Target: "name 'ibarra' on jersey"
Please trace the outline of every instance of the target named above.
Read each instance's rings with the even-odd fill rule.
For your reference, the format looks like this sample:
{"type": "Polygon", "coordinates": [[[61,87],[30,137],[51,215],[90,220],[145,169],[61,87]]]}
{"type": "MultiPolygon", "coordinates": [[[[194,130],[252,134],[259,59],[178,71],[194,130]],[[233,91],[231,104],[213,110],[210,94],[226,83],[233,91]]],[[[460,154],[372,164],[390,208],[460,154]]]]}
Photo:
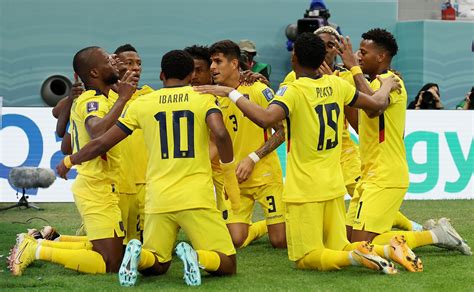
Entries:
{"type": "Polygon", "coordinates": [[[160,95],[159,98],[159,103],[163,104],[168,103],[169,103],[188,102],[189,100],[188,93],[179,93],[181,94],[160,95]]]}
{"type": "Polygon", "coordinates": [[[329,97],[327,96],[332,96],[333,91],[332,87],[328,86],[323,88],[317,87],[316,90],[316,94],[318,98],[329,97]]]}

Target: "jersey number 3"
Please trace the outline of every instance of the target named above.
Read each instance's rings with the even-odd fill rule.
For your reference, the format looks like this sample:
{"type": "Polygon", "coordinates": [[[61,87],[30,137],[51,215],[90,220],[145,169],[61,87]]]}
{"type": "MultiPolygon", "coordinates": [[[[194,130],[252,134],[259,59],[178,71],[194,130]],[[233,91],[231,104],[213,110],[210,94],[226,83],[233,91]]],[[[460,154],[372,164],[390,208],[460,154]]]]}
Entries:
{"type": "Polygon", "coordinates": [[[319,105],[314,108],[318,116],[320,127],[319,132],[319,136],[317,150],[320,151],[324,149],[328,150],[333,148],[338,145],[338,126],[337,122],[339,117],[340,111],[339,105],[336,103],[328,103],[330,104],[319,105]],[[324,111],[326,112],[327,120],[327,124],[335,133],[334,139],[329,138],[325,141],[326,133],[326,122],[324,118],[324,111]],[[335,118],[333,118],[333,111],[335,114],[335,118]],[[326,143],[326,149],[324,147],[326,143]]]}
{"type": "MultiPolygon", "coordinates": [[[[174,149],[173,158],[195,158],[194,135],[194,113],[188,110],[180,110],[178,111],[173,111],[172,114],[173,143],[174,149]],[[185,118],[187,129],[187,149],[185,150],[181,149],[181,129],[180,120],[185,118]]],[[[159,122],[160,136],[161,155],[162,159],[169,159],[169,153],[167,129],[166,112],[159,112],[153,117],[159,122]]]]}

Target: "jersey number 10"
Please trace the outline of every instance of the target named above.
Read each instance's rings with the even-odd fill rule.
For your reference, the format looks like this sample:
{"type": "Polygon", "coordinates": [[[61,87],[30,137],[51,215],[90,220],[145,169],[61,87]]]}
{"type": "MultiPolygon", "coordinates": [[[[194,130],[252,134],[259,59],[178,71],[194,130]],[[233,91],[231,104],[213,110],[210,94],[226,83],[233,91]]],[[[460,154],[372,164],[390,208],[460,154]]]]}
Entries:
{"type": "MultiPolygon", "coordinates": [[[[180,110],[178,111],[172,111],[173,145],[174,151],[173,158],[195,158],[194,137],[194,113],[188,110],[180,110]],[[187,124],[187,150],[181,150],[181,136],[180,119],[185,117],[187,124]]],[[[161,155],[162,159],[169,159],[169,153],[167,129],[166,112],[162,112],[158,112],[154,117],[159,123],[160,129],[160,133],[161,155]]]]}
{"type": "Polygon", "coordinates": [[[320,151],[324,149],[324,144],[326,143],[326,150],[332,149],[338,145],[338,126],[337,122],[339,117],[340,111],[339,105],[336,103],[328,103],[330,104],[319,105],[314,108],[318,116],[320,127],[319,132],[319,136],[317,150],[320,151]],[[326,112],[327,120],[327,126],[334,130],[335,134],[334,140],[328,139],[325,141],[326,129],[326,123],[324,119],[324,111],[326,112]],[[333,119],[333,112],[335,112],[335,119],[333,119]]]}

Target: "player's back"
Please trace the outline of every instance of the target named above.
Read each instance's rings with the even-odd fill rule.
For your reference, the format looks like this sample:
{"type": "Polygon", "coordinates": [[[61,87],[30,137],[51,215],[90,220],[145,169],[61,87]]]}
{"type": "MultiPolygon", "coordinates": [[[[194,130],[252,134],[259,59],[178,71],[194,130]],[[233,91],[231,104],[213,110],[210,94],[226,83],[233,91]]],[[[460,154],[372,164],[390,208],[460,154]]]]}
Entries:
{"type": "Polygon", "coordinates": [[[343,108],[345,104],[349,104],[356,99],[356,90],[347,82],[335,76],[325,75],[317,79],[302,77],[291,83],[287,84],[279,89],[273,102],[279,104],[285,109],[287,116],[286,120],[288,152],[287,174],[284,198],[285,202],[301,202],[322,201],[332,199],[344,194],[345,190],[340,161],[341,151],[340,147],[341,135],[343,127],[343,108]]]}
{"type": "Polygon", "coordinates": [[[203,95],[196,93],[190,86],[163,88],[152,93],[142,96],[127,107],[121,117],[119,125],[124,126],[130,130],[142,129],[149,154],[147,173],[147,191],[145,213],[162,213],[194,208],[215,208],[209,156],[209,129],[206,122],[207,115],[218,110],[213,95],[203,95]]]}
{"type": "MultiPolygon", "coordinates": [[[[94,116],[102,119],[110,110],[110,104],[106,97],[100,93],[93,90],[88,90],[75,99],[71,108],[70,122],[71,128],[71,142],[73,153],[77,152],[91,140],[85,126],[86,120],[94,116]]],[[[76,166],[78,173],[90,179],[106,183],[115,183],[117,178],[120,153],[117,146],[111,149],[105,154],[76,166]]]]}

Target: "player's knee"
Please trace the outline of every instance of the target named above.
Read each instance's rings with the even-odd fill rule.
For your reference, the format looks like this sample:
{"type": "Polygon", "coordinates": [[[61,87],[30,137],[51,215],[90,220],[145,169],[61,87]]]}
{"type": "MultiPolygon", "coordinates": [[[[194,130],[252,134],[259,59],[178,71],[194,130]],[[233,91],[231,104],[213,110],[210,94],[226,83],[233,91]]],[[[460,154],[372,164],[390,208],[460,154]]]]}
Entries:
{"type": "Polygon", "coordinates": [[[232,237],[232,241],[234,245],[234,247],[238,248],[242,246],[245,242],[247,236],[243,237],[245,236],[241,234],[233,236],[232,237]]]}
{"type": "Polygon", "coordinates": [[[273,248],[280,248],[282,249],[287,248],[287,244],[286,237],[285,233],[275,233],[277,234],[273,234],[269,235],[270,242],[273,248]]]}

